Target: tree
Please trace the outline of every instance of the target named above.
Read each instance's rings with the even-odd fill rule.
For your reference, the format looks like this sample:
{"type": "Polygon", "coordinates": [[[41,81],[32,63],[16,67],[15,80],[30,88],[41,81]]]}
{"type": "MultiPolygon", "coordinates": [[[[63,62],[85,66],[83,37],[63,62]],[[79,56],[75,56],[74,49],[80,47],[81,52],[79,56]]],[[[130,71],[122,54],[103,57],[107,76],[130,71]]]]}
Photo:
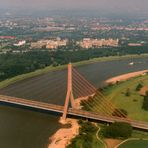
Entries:
{"type": "Polygon", "coordinates": [[[103,133],[104,137],[111,138],[129,138],[131,136],[132,132],[132,126],[128,123],[120,122],[116,122],[110,125],[105,127],[103,131],[103,133]]]}
{"type": "Polygon", "coordinates": [[[136,87],[136,91],[140,91],[143,86],[140,82],[136,87]]]}
{"type": "Polygon", "coordinates": [[[148,111],[148,91],[147,91],[145,96],[144,97],[143,104],[142,108],[146,111],[148,111]]]}
{"type": "Polygon", "coordinates": [[[115,109],[112,114],[113,116],[126,118],[128,114],[128,112],[126,110],[122,109],[115,109]]]}
{"type": "Polygon", "coordinates": [[[148,91],[146,91],[145,94],[146,97],[148,97],[148,91]]]}
{"type": "Polygon", "coordinates": [[[125,96],[129,97],[131,94],[131,92],[129,88],[126,90],[125,96]]]}

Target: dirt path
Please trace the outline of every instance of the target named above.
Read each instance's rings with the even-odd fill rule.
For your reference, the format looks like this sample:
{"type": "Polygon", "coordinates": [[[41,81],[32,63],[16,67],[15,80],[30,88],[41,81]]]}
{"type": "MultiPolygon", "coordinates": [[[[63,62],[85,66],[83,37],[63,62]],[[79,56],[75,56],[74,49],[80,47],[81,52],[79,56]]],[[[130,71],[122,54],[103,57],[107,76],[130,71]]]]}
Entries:
{"type": "Polygon", "coordinates": [[[106,144],[106,143],[103,142],[99,137],[99,133],[101,129],[100,126],[99,128],[97,124],[94,125],[98,128],[98,129],[96,133],[96,136],[97,140],[101,142],[104,146],[104,148],[108,148],[106,144]]]}

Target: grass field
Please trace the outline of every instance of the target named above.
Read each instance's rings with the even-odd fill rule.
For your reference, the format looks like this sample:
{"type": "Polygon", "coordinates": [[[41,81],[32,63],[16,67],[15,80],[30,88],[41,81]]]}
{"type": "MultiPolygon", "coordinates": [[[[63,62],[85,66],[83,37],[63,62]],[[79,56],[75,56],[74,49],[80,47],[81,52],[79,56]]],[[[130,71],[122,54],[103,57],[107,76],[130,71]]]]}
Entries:
{"type": "Polygon", "coordinates": [[[146,85],[148,85],[148,75],[144,75],[146,76],[141,76],[134,78],[131,79],[124,82],[122,82],[119,84],[114,85],[109,87],[106,89],[105,90],[105,94],[108,98],[117,108],[121,108],[126,110],[128,112],[128,116],[133,119],[138,120],[144,121],[148,121],[148,112],[143,110],[142,107],[143,100],[143,96],[140,96],[139,92],[135,90],[137,85],[140,83],[141,83],[145,86],[146,85]],[[129,87],[131,94],[130,96],[126,96],[125,94],[127,90],[129,87]]]}
{"type": "Polygon", "coordinates": [[[147,148],[148,146],[148,140],[130,140],[126,142],[119,146],[118,148],[147,148]]]}
{"type": "Polygon", "coordinates": [[[132,138],[139,138],[140,139],[144,138],[148,139],[148,132],[146,131],[134,130],[133,129],[132,138]]]}

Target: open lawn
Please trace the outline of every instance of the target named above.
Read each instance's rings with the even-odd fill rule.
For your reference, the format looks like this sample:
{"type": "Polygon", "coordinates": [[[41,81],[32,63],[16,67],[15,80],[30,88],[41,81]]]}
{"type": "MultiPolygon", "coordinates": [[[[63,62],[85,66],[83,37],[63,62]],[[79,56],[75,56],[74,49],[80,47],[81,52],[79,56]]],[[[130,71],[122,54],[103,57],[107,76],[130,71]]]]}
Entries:
{"type": "Polygon", "coordinates": [[[118,148],[147,148],[148,146],[148,140],[130,140],[120,145],[118,148]]]}
{"type": "Polygon", "coordinates": [[[137,138],[141,139],[144,138],[148,139],[148,132],[146,131],[133,130],[132,137],[133,138],[137,138]]]}
{"type": "Polygon", "coordinates": [[[126,110],[128,112],[128,116],[133,119],[138,120],[144,121],[148,121],[148,112],[143,110],[142,107],[143,101],[143,97],[142,95],[141,97],[139,92],[135,90],[137,85],[140,83],[141,83],[145,86],[148,85],[148,75],[144,75],[146,76],[141,76],[134,78],[131,79],[124,82],[119,83],[121,84],[116,84],[105,89],[104,93],[108,98],[117,108],[121,108],[126,110]],[[130,96],[126,96],[125,94],[127,91],[128,88],[130,92],[130,96]]]}

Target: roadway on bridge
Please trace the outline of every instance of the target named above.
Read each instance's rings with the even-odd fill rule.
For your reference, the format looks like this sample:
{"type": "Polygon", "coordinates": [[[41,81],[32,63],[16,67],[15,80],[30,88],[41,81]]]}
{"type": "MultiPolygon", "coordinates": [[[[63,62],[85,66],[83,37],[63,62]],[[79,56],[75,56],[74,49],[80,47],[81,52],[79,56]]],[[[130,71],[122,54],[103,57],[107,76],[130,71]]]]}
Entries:
{"type": "MultiPolygon", "coordinates": [[[[116,121],[119,122],[127,122],[131,124],[134,128],[145,129],[143,130],[148,130],[148,122],[136,121],[123,118],[113,117],[114,116],[109,117],[109,116],[100,115],[96,113],[81,110],[77,110],[75,109],[69,108],[68,113],[68,115],[71,115],[77,117],[89,119],[98,121],[102,121],[110,123],[112,123],[116,121]]],[[[57,105],[51,104],[35,101],[33,101],[25,99],[17,98],[8,96],[0,95],[0,102],[3,102],[17,105],[29,107],[33,108],[38,109],[49,111],[55,112],[58,113],[63,113],[64,107],[64,106],[57,105]]]]}

